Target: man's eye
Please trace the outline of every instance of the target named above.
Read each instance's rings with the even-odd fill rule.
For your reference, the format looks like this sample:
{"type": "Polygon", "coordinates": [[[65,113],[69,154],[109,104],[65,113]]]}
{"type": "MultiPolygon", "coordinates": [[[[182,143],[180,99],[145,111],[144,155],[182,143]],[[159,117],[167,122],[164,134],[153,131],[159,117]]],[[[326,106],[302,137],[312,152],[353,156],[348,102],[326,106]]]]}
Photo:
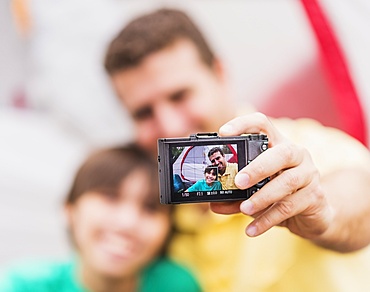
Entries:
{"type": "Polygon", "coordinates": [[[153,111],[151,107],[144,107],[140,109],[133,113],[133,118],[136,120],[143,120],[151,118],[153,114],[153,111]]]}
{"type": "Polygon", "coordinates": [[[185,90],[181,90],[171,95],[171,101],[175,102],[179,102],[185,99],[188,94],[188,90],[184,89],[185,90]]]}

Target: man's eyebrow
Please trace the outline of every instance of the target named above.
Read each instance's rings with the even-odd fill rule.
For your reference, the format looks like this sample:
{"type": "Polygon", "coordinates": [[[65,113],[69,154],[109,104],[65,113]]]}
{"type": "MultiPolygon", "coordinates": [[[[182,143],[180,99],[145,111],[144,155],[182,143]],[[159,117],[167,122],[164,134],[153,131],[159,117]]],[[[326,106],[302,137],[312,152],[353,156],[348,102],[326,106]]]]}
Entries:
{"type": "Polygon", "coordinates": [[[153,111],[151,106],[150,105],[147,105],[140,107],[136,109],[132,112],[132,116],[135,118],[144,118],[146,116],[151,115],[153,111]]]}
{"type": "Polygon", "coordinates": [[[182,88],[184,89],[180,89],[172,93],[170,96],[171,99],[176,99],[181,97],[189,92],[190,90],[186,88],[182,88]]]}

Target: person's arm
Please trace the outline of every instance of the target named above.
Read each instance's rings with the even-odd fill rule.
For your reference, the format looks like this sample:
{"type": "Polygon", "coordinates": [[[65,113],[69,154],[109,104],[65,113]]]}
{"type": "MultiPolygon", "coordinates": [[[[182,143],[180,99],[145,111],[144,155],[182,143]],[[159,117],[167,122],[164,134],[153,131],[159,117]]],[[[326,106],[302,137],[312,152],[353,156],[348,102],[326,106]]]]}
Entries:
{"type": "MultiPolygon", "coordinates": [[[[320,246],[342,252],[349,252],[362,248],[370,243],[370,179],[370,162],[367,167],[357,164],[352,167],[338,165],[337,169],[333,169],[326,173],[319,173],[307,149],[291,142],[282,135],[265,115],[259,113],[255,113],[231,120],[220,129],[220,135],[226,136],[247,133],[266,133],[269,139],[269,149],[260,155],[238,173],[235,179],[236,185],[242,189],[250,187],[268,176],[272,178],[263,188],[246,201],[241,202],[211,203],[211,209],[215,212],[225,214],[240,212],[252,216],[256,219],[247,227],[246,232],[249,236],[258,236],[274,226],[283,226],[287,228],[293,233],[310,240],[320,246]]],[[[335,149],[336,145],[325,145],[321,146],[328,151],[335,149]]],[[[350,155],[350,153],[343,153],[343,155],[350,155]]],[[[334,158],[340,160],[340,156],[334,158]]],[[[370,159],[368,154],[365,158],[370,159]]]]}

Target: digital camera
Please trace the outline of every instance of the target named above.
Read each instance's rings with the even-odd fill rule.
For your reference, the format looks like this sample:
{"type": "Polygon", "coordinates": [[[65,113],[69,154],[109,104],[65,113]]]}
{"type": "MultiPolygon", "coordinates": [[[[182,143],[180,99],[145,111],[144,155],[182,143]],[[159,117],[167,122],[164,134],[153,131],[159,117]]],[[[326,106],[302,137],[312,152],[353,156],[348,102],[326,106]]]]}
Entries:
{"type": "Polygon", "coordinates": [[[225,137],[221,137],[216,133],[198,133],[186,138],[162,138],[158,139],[158,156],[160,195],[160,203],[165,204],[194,203],[203,202],[238,200],[243,200],[247,199],[269,181],[268,177],[250,188],[243,190],[237,188],[234,183],[234,178],[238,171],[248,164],[260,154],[264,151],[268,149],[268,139],[266,135],[260,134],[252,134],[239,136],[225,137]]]}

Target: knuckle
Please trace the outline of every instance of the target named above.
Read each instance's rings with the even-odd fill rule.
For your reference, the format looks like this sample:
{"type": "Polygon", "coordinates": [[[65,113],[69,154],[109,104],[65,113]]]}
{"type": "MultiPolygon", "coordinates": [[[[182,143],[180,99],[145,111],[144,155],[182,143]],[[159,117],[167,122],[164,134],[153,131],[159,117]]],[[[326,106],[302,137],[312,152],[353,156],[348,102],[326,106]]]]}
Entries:
{"type": "Polygon", "coordinates": [[[266,215],[257,222],[256,221],[256,226],[257,226],[262,229],[266,230],[266,229],[270,228],[275,225],[275,223],[271,215],[272,214],[266,214],[266,215]]]}
{"type": "Polygon", "coordinates": [[[311,187],[310,197],[311,196],[313,200],[320,201],[325,199],[325,196],[322,188],[318,185],[311,187]]]}
{"type": "Polygon", "coordinates": [[[254,197],[252,196],[249,200],[253,203],[255,210],[261,210],[265,208],[266,208],[272,204],[271,200],[268,197],[264,196],[260,196],[262,195],[254,197]]]}
{"type": "Polygon", "coordinates": [[[264,122],[268,120],[267,116],[261,112],[255,112],[255,116],[261,121],[265,121],[264,122]]]}
{"type": "Polygon", "coordinates": [[[268,123],[268,119],[266,115],[260,112],[258,112],[254,113],[254,114],[256,118],[257,123],[261,126],[266,125],[268,123]]]}
{"type": "Polygon", "coordinates": [[[312,159],[311,155],[307,149],[303,149],[302,152],[303,152],[303,156],[302,156],[304,161],[305,161],[306,164],[310,165],[312,172],[317,172],[318,174],[318,171],[312,159]]]}
{"type": "Polygon", "coordinates": [[[296,145],[294,145],[290,143],[280,144],[281,150],[281,156],[283,160],[287,163],[289,163],[295,160],[297,148],[296,145]]]}
{"type": "Polygon", "coordinates": [[[265,173],[266,173],[266,169],[263,163],[258,163],[260,162],[255,161],[253,169],[254,174],[253,175],[253,176],[258,177],[264,177],[265,173]]]}
{"type": "Polygon", "coordinates": [[[290,215],[292,212],[294,208],[294,205],[292,201],[288,200],[286,200],[282,201],[276,202],[274,208],[285,218],[290,217],[290,215]]]}
{"type": "Polygon", "coordinates": [[[291,172],[287,171],[283,173],[285,174],[284,175],[283,184],[290,190],[295,191],[300,188],[300,178],[296,175],[291,172]]]}

